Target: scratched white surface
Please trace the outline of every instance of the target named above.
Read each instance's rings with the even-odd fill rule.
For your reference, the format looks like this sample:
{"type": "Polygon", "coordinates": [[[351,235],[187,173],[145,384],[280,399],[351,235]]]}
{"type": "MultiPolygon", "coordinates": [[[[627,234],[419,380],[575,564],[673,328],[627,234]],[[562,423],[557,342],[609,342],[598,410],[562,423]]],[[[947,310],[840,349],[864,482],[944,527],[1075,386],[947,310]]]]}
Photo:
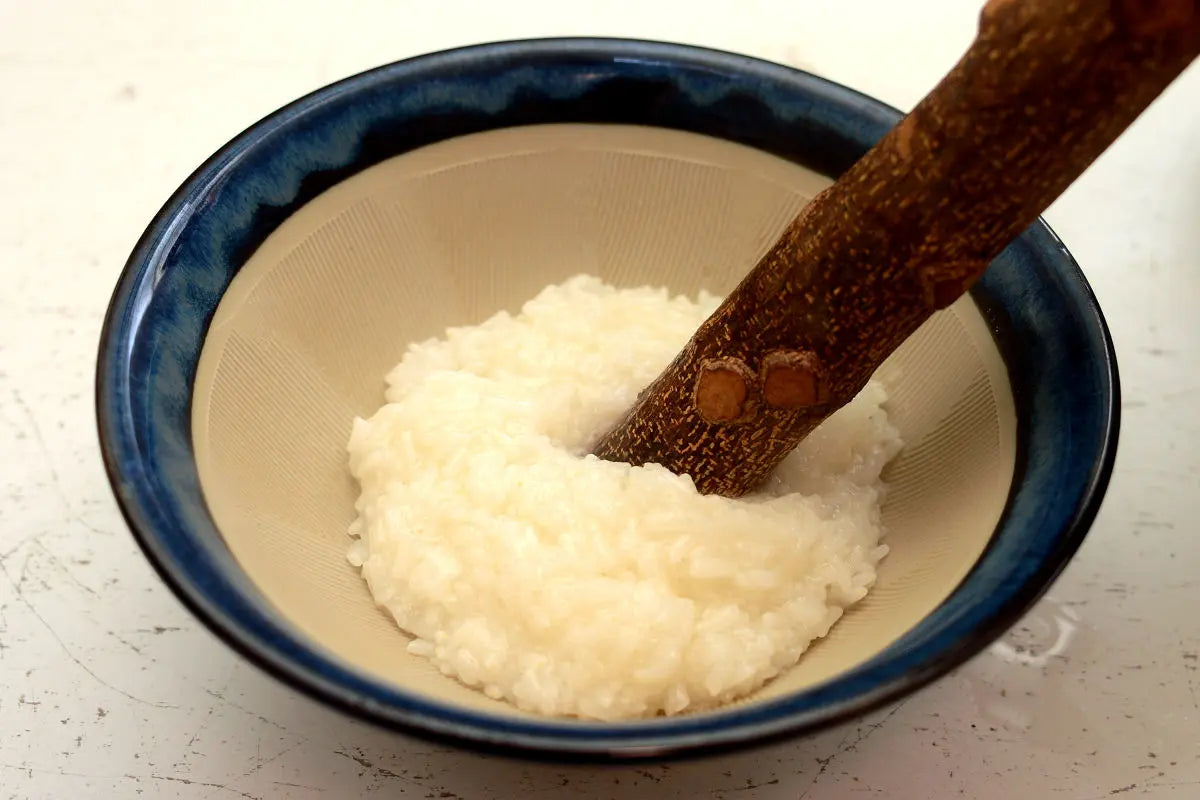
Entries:
{"type": "Polygon", "coordinates": [[[149,218],[195,165],[247,124],[300,94],[370,66],[450,45],[524,36],[568,34],[628,35],[704,44],[796,63],[907,108],[950,66],[972,35],[974,2],[695,2],[686,13],[640,2],[378,2],[351,4],[331,15],[316,2],[0,2],[0,690],[0,798],[132,797],[267,798],[711,797],[768,800],[832,798],[1192,798],[1200,796],[1200,509],[1199,324],[1190,318],[1200,292],[1200,69],[1193,69],[1046,215],[1084,266],[1113,325],[1126,390],[1121,450],[1107,502],[1085,546],[1045,601],[1004,640],[933,687],[855,724],[758,753],[701,762],[614,769],[540,767],[488,759],[412,742],[349,720],[286,689],[243,662],[190,617],[147,566],[115,510],[97,454],[92,407],[93,355],[103,311],[124,259],[149,218]]]}

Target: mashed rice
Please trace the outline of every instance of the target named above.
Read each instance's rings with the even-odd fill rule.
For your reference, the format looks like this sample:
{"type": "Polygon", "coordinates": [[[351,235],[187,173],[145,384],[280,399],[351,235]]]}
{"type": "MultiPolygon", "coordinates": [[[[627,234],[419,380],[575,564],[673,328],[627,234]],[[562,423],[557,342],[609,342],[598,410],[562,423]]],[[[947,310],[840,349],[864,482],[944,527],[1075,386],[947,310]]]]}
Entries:
{"type": "Polygon", "coordinates": [[[450,329],[444,338],[414,345],[387,377],[387,403],[368,420],[355,420],[349,445],[350,467],[361,488],[350,555],[376,599],[414,639],[408,649],[464,683],[535,713],[609,720],[704,709],[745,695],[795,663],[813,640],[825,635],[847,607],[865,597],[887,548],[880,544],[881,469],[901,445],[881,406],[887,397],[875,382],[810,436],[779,468],[769,488],[739,500],[699,495],[691,481],[656,465],[637,467],[597,460],[586,449],[626,411],[715,308],[718,297],[670,297],[664,289],[617,289],[582,275],[544,290],[515,316],[501,312],[478,326],[450,329]]]}

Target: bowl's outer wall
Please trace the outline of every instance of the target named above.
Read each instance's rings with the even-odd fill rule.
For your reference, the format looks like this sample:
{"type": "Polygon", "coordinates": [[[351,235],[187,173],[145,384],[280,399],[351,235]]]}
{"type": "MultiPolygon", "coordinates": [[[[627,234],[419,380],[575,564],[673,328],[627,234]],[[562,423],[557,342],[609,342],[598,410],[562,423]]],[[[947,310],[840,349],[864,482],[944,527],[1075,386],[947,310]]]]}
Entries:
{"type": "Polygon", "coordinates": [[[1006,357],[1020,421],[1018,475],[1005,519],[986,555],[952,598],[884,653],[834,681],[767,704],[717,714],[613,725],[499,718],[461,712],[401,692],[347,668],[312,648],[269,609],[235,564],[205,508],[192,455],[189,406],[192,382],[208,322],[237,268],[286,217],[322,191],[367,166],[433,141],[500,127],[557,122],[645,124],[702,133],[752,146],[836,177],[900,119],[895,109],[808,74],[742,56],[661,43],[572,39],[494,44],[436,54],[376,69],[311,94],[251,127],[197,170],[165,205],[135,248],[115,291],[102,335],[97,374],[97,412],[106,467],[122,510],[149,559],[188,606],[235,648],[296,687],[370,720],[419,734],[539,757],[621,759],[689,755],[765,741],[842,720],[911,691],[972,656],[1010,625],[1041,595],[1078,547],[1099,506],[1115,456],[1119,401],[1115,359],[1107,329],[1086,281],[1058,238],[1039,220],[993,264],[975,291],[1006,357]]]}

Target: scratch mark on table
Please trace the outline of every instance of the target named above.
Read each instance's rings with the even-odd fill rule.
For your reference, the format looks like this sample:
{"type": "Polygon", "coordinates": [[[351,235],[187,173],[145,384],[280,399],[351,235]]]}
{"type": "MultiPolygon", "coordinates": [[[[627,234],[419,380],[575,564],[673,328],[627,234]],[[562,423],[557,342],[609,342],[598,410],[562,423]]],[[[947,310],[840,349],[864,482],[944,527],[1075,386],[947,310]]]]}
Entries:
{"type": "Polygon", "coordinates": [[[66,508],[70,509],[71,505],[67,500],[66,494],[62,487],[60,479],[39,424],[31,408],[18,390],[15,387],[12,391],[13,402],[20,408],[27,420],[35,441],[41,453],[55,490],[66,508]]]}
{"type": "Polygon", "coordinates": [[[186,765],[191,748],[208,725],[218,705],[226,700],[219,692],[225,691],[232,681],[235,669],[231,667],[226,675],[225,681],[218,693],[208,691],[214,700],[208,707],[207,712],[197,728],[184,746],[179,759],[175,763],[176,768],[186,765]]]}
{"type": "Polygon", "coordinates": [[[38,542],[44,536],[48,535],[51,531],[42,531],[38,533],[27,535],[2,553],[0,553],[0,562],[5,561],[29,544],[38,542]]]}
{"type": "Polygon", "coordinates": [[[1188,690],[1193,709],[1200,712],[1200,703],[1198,699],[1194,677],[1200,663],[1200,653],[1188,650],[1185,642],[1181,639],[1179,643],[1182,661],[1185,672],[1185,684],[1188,690]]]}
{"type": "Polygon", "coordinates": [[[151,701],[135,696],[124,690],[109,683],[98,675],[72,652],[53,627],[45,619],[36,608],[25,596],[21,587],[12,578],[5,567],[0,562],[0,572],[16,593],[17,598],[41,624],[57,643],[65,655],[74,663],[96,681],[107,688],[135,702],[156,708],[179,708],[175,705],[151,701]]]}
{"type": "MultiPolygon", "coordinates": [[[[233,795],[250,800],[264,800],[261,796],[249,794],[221,783],[208,782],[173,776],[167,776],[155,774],[144,776],[154,780],[173,782],[188,785],[207,787],[227,792],[233,795]]],[[[127,773],[124,777],[136,780],[140,777],[127,773]]]]}
{"type": "Polygon", "coordinates": [[[1191,780],[1189,781],[1150,781],[1142,783],[1133,783],[1125,786],[1114,788],[1104,793],[1078,798],[1078,800],[1106,800],[1111,797],[1128,793],[1136,789],[1141,789],[1138,795],[1145,795],[1158,788],[1174,788],[1192,785],[1200,785],[1200,780],[1191,780]]]}
{"type": "Polygon", "coordinates": [[[716,791],[716,797],[722,797],[729,794],[736,794],[756,790],[768,786],[778,785],[781,779],[775,778],[770,780],[755,783],[747,779],[747,785],[743,786],[720,790],[716,791]]]}
{"type": "Polygon", "coordinates": [[[327,790],[323,787],[309,785],[282,781],[272,781],[273,786],[274,785],[306,789],[311,791],[315,791],[321,793],[323,793],[327,790]]]}
{"type": "Polygon", "coordinates": [[[847,733],[838,744],[830,755],[824,759],[816,759],[821,766],[817,773],[797,800],[804,800],[826,772],[831,764],[837,757],[858,747],[870,738],[908,703],[909,698],[900,702],[885,715],[879,722],[861,726],[857,729],[858,737],[847,746],[846,742],[850,739],[851,733],[847,733]]]}
{"type": "MultiPolygon", "coordinates": [[[[276,761],[304,744],[305,742],[298,741],[284,749],[275,755],[265,760],[261,760],[261,753],[254,767],[241,774],[240,778],[246,778],[251,776],[263,769],[266,766],[276,761]]],[[[260,749],[261,747],[261,738],[260,740],[260,749]]],[[[305,788],[313,788],[311,787],[302,787],[305,788]]]]}
{"type": "MultiPolygon", "coordinates": [[[[135,653],[140,656],[144,656],[143,651],[135,645],[122,637],[114,631],[108,629],[105,634],[114,639],[135,653]]],[[[155,659],[149,659],[153,661],[155,659]]]]}
{"type": "Polygon", "coordinates": [[[35,547],[47,557],[52,564],[54,569],[60,573],[82,590],[93,597],[97,597],[97,592],[79,580],[63,561],[56,556],[53,552],[49,550],[41,540],[42,536],[38,536],[31,542],[31,546],[35,547]]]}
{"type": "Polygon", "coordinates": [[[285,726],[270,719],[256,712],[246,708],[230,700],[219,692],[205,688],[204,691],[219,702],[250,716],[281,731],[287,733],[291,733],[285,726]]]}
{"type": "Polygon", "coordinates": [[[110,776],[92,773],[87,773],[68,771],[60,769],[49,769],[40,767],[36,767],[26,764],[19,765],[6,763],[0,763],[0,769],[8,769],[24,773],[31,778],[33,773],[71,777],[76,777],[93,780],[100,779],[108,779],[110,776]]]}
{"type": "Polygon", "coordinates": [[[809,784],[800,795],[798,800],[805,800],[824,774],[826,773],[833,760],[843,751],[842,749],[851,734],[848,731],[835,748],[833,753],[823,759],[818,758],[817,761],[820,765],[820,769],[813,777],[809,784]]]}
{"type": "Polygon", "coordinates": [[[85,528],[95,533],[103,535],[111,535],[111,532],[97,528],[83,518],[82,513],[75,509],[62,485],[61,479],[44,437],[40,426],[31,408],[18,390],[13,388],[12,395],[14,402],[21,410],[27,419],[35,441],[41,453],[50,477],[53,488],[63,506],[68,511],[68,520],[77,522],[85,528]]]}
{"type": "Polygon", "coordinates": [[[375,777],[401,781],[422,789],[428,789],[429,787],[405,775],[399,774],[389,769],[378,766],[368,759],[362,749],[354,748],[354,753],[335,748],[332,752],[335,754],[351,760],[364,769],[360,777],[370,771],[375,777]]]}

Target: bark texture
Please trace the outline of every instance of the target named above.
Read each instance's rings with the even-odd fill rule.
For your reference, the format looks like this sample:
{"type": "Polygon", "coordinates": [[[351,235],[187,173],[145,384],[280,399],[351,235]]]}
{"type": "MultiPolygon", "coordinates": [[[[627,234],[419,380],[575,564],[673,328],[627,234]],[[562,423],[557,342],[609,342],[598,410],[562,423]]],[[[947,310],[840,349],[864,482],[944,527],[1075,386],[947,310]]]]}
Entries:
{"type": "Polygon", "coordinates": [[[692,477],[700,491],[738,497],[760,486],[774,468],[814,427],[856,395],[883,360],[935,311],[958,299],[982,274],[989,263],[1099,156],[1200,52],[1200,0],[991,0],[983,10],[977,38],[958,64],[910,114],[832,186],[816,197],[615,427],[593,449],[598,457],[637,464],[655,462],[692,477]]]}

